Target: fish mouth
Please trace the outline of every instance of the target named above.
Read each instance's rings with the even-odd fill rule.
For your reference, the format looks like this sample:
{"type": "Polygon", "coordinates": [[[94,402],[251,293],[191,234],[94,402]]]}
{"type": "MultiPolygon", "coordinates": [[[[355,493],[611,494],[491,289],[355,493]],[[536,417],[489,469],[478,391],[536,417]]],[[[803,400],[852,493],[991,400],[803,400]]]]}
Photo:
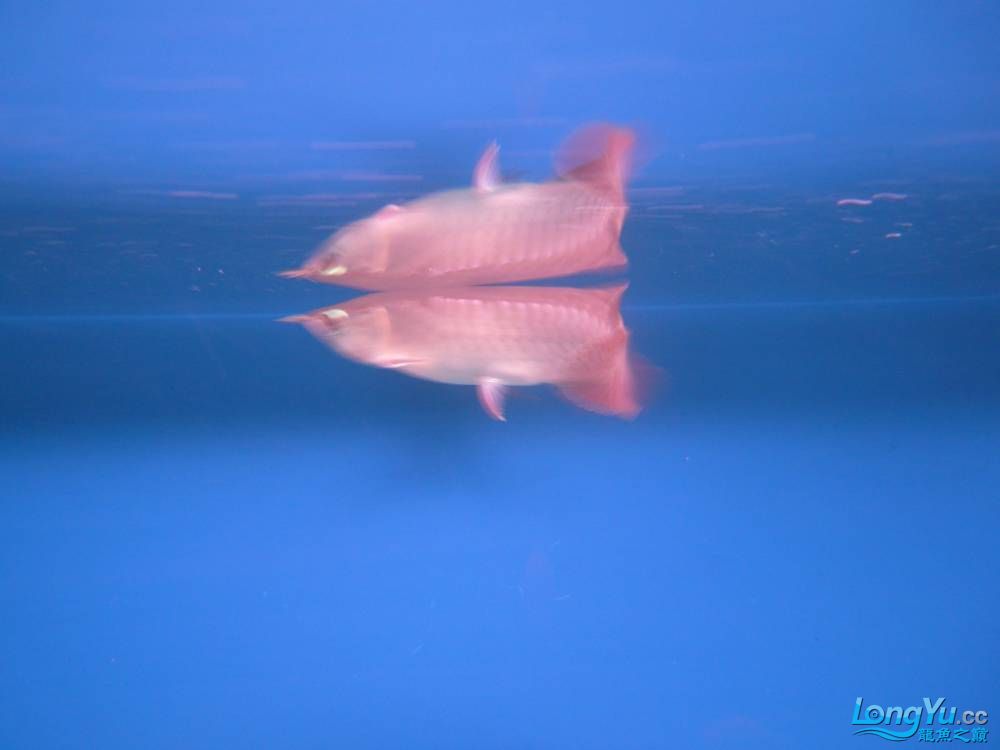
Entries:
{"type": "Polygon", "coordinates": [[[328,309],[319,310],[304,314],[295,314],[278,318],[276,322],[307,325],[320,325],[327,329],[334,331],[340,328],[343,322],[349,317],[349,313],[345,310],[337,307],[327,308],[328,309]]]}
{"type": "Polygon", "coordinates": [[[345,275],[348,271],[346,266],[338,264],[327,268],[304,268],[281,271],[276,274],[281,277],[293,279],[304,278],[314,280],[326,277],[339,277],[345,275]]]}

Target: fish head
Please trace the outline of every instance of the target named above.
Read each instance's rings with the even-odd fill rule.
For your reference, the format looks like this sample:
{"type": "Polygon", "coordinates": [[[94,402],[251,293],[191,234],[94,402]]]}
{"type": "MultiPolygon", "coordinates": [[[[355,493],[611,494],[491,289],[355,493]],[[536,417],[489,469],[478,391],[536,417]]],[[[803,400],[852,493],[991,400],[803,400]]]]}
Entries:
{"type": "Polygon", "coordinates": [[[307,263],[305,269],[312,280],[351,285],[351,281],[361,275],[377,273],[385,269],[385,240],[378,228],[365,220],[350,225],[336,232],[321,245],[307,263]]]}
{"type": "Polygon", "coordinates": [[[353,306],[349,304],[325,308],[284,319],[285,322],[300,323],[316,338],[343,356],[353,360],[378,365],[386,358],[391,342],[392,324],[389,312],[384,306],[378,305],[353,306]]]}
{"type": "Polygon", "coordinates": [[[393,219],[403,210],[390,204],[372,216],[352,223],[334,233],[322,243],[303,267],[293,275],[317,281],[368,289],[367,280],[386,271],[389,264],[389,252],[393,229],[396,223],[393,219]]]}

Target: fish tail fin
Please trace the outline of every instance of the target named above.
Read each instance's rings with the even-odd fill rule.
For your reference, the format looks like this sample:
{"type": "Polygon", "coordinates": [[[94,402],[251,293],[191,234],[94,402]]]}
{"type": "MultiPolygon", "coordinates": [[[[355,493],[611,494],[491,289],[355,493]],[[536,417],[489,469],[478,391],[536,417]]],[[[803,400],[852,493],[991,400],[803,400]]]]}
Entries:
{"type": "Polygon", "coordinates": [[[636,137],[631,129],[601,123],[586,126],[569,137],[560,148],[556,160],[556,173],[563,179],[584,182],[610,193],[620,200],[624,200],[624,186],[629,176],[636,137]]]}

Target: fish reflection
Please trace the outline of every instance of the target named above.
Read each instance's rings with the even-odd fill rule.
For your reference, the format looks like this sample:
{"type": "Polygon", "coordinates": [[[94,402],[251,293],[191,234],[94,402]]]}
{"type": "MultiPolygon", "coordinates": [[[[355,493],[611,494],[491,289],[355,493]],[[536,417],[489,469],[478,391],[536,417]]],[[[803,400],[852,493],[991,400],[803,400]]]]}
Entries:
{"type": "Polygon", "coordinates": [[[634,141],[632,130],[604,125],[590,125],[573,136],[561,148],[556,162],[557,179],[544,183],[501,183],[496,143],[486,149],[475,168],[472,188],[437,192],[403,205],[387,205],[371,216],[352,223],[332,235],[301,268],[282,275],[370,290],[382,290],[489,284],[547,278],[623,266],[628,263],[618,241],[627,210],[624,192],[634,141]]]}
{"type": "Polygon", "coordinates": [[[414,377],[450,384],[475,385],[483,408],[495,419],[504,420],[504,401],[508,387],[551,384],[573,404],[594,412],[632,419],[640,410],[629,344],[629,334],[620,315],[620,300],[626,284],[611,287],[583,289],[548,287],[477,287],[427,291],[413,290],[370,294],[339,305],[284,319],[304,325],[315,337],[349,359],[374,366],[398,370],[414,377]]]}

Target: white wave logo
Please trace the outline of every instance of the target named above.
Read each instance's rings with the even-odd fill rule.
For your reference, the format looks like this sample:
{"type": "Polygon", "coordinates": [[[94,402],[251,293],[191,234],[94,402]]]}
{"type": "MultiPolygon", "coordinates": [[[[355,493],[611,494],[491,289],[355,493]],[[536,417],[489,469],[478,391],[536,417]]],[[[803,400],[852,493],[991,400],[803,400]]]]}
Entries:
{"type": "Polygon", "coordinates": [[[925,696],[922,706],[894,706],[888,707],[872,704],[865,708],[863,698],[858,696],[851,725],[863,727],[853,732],[857,735],[874,735],[890,741],[904,741],[919,734],[918,740],[936,742],[957,740],[961,742],[986,742],[988,737],[988,712],[984,710],[964,710],[960,712],[956,707],[945,707],[946,698],[942,697],[933,702],[925,696]]]}

